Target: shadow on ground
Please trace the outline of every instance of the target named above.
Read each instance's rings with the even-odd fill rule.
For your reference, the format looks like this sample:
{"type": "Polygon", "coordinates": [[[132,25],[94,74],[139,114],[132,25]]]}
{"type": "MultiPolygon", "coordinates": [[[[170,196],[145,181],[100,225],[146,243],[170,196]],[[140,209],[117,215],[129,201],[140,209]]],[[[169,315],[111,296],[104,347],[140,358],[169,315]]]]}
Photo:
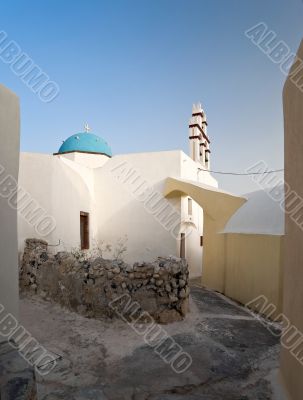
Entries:
{"type": "Polygon", "coordinates": [[[122,321],[98,321],[84,318],[76,314],[63,310],[59,307],[36,298],[22,298],[21,303],[21,313],[22,323],[46,348],[64,356],[53,371],[46,378],[38,377],[38,386],[39,400],[55,400],[59,399],[82,400],[176,400],[180,399],[193,400],[273,400],[269,375],[278,368],[279,336],[271,334],[268,329],[250,315],[245,309],[216,293],[197,287],[191,287],[191,312],[184,321],[164,326],[165,331],[192,357],[192,363],[186,371],[180,374],[175,373],[169,364],[165,363],[144,340],[122,321]]]}

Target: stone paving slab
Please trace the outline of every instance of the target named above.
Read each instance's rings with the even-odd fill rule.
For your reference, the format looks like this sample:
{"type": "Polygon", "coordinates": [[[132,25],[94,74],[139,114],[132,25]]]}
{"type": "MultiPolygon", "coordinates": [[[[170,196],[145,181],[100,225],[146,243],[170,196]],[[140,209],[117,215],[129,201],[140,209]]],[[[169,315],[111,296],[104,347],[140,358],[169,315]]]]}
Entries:
{"type": "Polygon", "coordinates": [[[16,349],[15,349],[6,342],[2,342],[0,345],[0,400],[36,400],[36,384],[34,370],[20,355],[16,349]]]}
{"type": "Polygon", "coordinates": [[[203,314],[207,314],[207,313],[220,315],[221,314],[237,316],[244,316],[251,317],[247,310],[243,307],[231,301],[224,296],[213,291],[209,290],[196,286],[191,286],[191,295],[195,302],[198,308],[203,314]]]}
{"type": "Polygon", "coordinates": [[[63,358],[52,373],[43,379],[38,378],[38,386],[39,400],[57,400],[61,399],[80,400],[180,400],[276,400],[273,396],[268,376],[278,368],[279,354],[279,337],[273,335],[259,322],[238,305],[213,292],[200,288],[192,287],[191,311],[184,321],[166,325],[161,327],[193,358],[189,370],[177,375],[168,363],[164,362],[144,340],[134,332],[130,326],[122,321],[98,321],[80,316],[62,309],[56,305],[34,298],[24,298],[21,302],[21,310],[22,322],[47,349],[62,354],[63,358]]]}

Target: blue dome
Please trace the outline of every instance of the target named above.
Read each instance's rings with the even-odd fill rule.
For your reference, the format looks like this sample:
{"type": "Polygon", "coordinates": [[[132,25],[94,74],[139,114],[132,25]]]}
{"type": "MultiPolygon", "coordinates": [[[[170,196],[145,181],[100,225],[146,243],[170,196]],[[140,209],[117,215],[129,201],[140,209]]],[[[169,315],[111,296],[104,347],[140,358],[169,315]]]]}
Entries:
{"type": "Polygon", "coordinates": [[[91,133],[83,132],[71,136],[63,142],[58,152],[60,154],[77,151],[80,152],[104,154],[110,157],[112,156],[112,152],[110,147],[104,139],[98,136],[91,133]]]}

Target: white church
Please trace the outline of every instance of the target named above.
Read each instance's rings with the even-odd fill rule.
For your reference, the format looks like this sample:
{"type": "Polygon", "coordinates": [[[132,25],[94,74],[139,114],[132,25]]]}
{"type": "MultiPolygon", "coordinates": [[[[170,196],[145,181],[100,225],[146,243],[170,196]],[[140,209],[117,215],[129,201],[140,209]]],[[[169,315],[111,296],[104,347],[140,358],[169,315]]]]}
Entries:
{"type": "MultiPolygon", "coordinates": [[[[207,117],[200,104],[193,106],[192,114],[189,124],[189,156],[180,150],[113,155],[110,147],[104,139],[92,133],[86,124],[84,132],[75,134],[66,139],[55,154],[21,153],[20,158],[18,201],[18,211],[19,252],[23,251],[25,238],[43,238],[58,251],[75,249],[90,250],[95,246],[108,245],[113,249],[122,243],[124,247],[123,259],[127,262],[151,261],[158,257],[176,256],[188,259],[191,277],[201,276],[202,266],[203,236],[203,209],[190,198],[179,192],[164,198],[163,194],[166,178],[186,179],[202,183],[217,188],[217,181],[210,175],[210,141],[207,132],[207,117]],[[41,217],[47,215],[52,224],[46,225],[43,230],[41,217]]],[[[109,258],[111,254],[103,254],[109,258]]]]}

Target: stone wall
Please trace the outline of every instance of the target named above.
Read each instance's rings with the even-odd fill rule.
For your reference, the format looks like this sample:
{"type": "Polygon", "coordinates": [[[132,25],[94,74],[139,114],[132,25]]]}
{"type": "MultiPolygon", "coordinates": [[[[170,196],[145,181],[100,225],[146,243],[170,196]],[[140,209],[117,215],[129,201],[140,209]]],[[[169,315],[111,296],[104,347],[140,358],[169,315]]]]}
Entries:
{"type": "MultiPolygon", "coordinates": [[[[188,283],[188,267],[185,260],[174,258],[160,258],[156,261],[151,263],[136,263],[132,265],[127,264],[120,260],[108,260],[101,258],[82,260],[70,253],[60,252],[55,255],[49,255],[47,242],[35,239],[27,239],[20,271],[20,290],[37,294],[48,300],[56,302],[87,317],[99,318],[106,317],[113,318],[116,314],[109,305],[113,300],[125,294],[129,295],[130,300],[139,303],[142,311],[147,311],[158,323],[167,323],[180,320],[184,317],[188,309],[189,288],[188,283]]],[[[120,311],[124,314],[128,312],[124,309],[120,311]]]]}

